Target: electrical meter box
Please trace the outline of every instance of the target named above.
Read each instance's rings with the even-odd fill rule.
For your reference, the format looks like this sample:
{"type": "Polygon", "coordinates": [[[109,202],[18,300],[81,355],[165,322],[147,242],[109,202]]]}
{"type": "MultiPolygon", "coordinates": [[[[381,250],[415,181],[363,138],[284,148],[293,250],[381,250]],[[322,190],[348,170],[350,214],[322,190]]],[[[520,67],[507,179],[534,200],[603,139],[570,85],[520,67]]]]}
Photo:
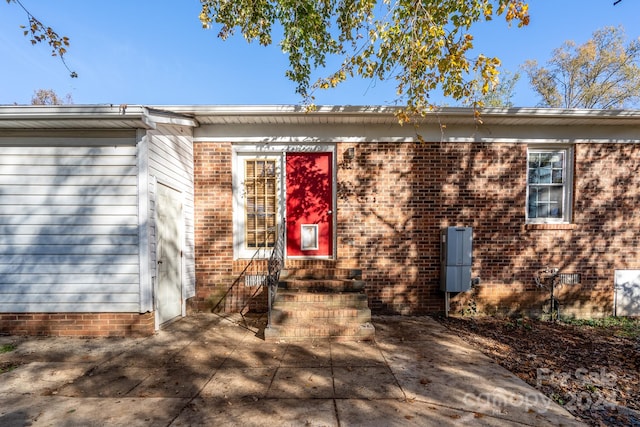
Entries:
{"type": "Polygon", "coordinates": [[[471,227],[447,227],[441,230],[440,242],[441,244],[441,271],[440,290],[446,292],[462,292],[470,290],[471,286],[472,244],[472,238],[473,232],[471,227]]]}

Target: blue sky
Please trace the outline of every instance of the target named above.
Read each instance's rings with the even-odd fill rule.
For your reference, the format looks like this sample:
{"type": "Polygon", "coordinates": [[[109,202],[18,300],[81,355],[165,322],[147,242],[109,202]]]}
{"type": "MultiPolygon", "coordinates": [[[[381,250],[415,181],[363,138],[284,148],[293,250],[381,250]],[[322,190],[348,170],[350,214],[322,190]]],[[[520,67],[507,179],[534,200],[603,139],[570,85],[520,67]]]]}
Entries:
{"type": "MultiPolygon", "coordinates": [[[[78,73],[79,78],[73,80],[58,58],[51,57],[47,46],[32,46],[18,26],[26,24],[26,16],[18,6],[0,3],[0,104],[28,104],[36,89],[52,89],[61,96],[71,94],[74,104],[188,104],[297,104],[301,100],[284,74],[288,60],[276,46],[266,47],[247,43],[240,37],[223,42],[216,37],[216,30],[203,30],[198,19],[200,0],[22,0],[23,4],[39,19],[72,40],[66,59],[70,68],[78,73]]],[[[530,0],[531,24],[526,28],[509,27],[500,19],[482,25],[474,32],[476,49],[488,56],[498,56],[502,61],[504,70],[515,72],[528,58],[543,63],[548,60],[552,51],[567,39],[582,43],[589,39],[594,31],[606,26],[624,26],[628,39],[640,37],[640,0],[624,0],[615,7],[612,0],[530,0]]],[[[315,102],[320,105],[391,105],[396,97],[393,82],[354,81],[332,90],[319,92],[315,102]]],[[[523,73],[513,100],[516,106],[535,106],[539,102],[523,73]]],[[[442,100],[436,95],[433,102],[455,105],[453,101],[442,100]]]]}

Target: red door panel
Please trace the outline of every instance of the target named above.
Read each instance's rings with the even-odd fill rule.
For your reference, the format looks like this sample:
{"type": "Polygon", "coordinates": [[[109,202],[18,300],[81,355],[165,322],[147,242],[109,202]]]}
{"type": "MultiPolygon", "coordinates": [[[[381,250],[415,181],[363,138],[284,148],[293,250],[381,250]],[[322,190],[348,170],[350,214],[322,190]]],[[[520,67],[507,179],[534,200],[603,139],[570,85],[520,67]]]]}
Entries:
{"type": "Polygon", "coordinates": [[[286,153],[286,188],[287,252],[288,256],[331,256],[333,252],[332,171],[332,153],[300,153],[286,153]]]}

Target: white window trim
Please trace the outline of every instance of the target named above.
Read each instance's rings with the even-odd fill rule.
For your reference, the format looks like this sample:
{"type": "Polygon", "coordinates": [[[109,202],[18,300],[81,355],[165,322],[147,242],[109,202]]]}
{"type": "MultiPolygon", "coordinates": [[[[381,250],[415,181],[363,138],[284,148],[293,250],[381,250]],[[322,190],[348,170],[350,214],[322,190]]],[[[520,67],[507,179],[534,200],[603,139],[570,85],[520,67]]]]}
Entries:
{"type": "Polygon", "coordinates": [[[263,153],[252,151],[234,152],[234,164],[232,181],[233,197],[233,210],[234,214],[233,231],[234,259],[249,259],[255,256],[257,251],[265,254],[258,254],[258,258],[265,258],[270,256],[272,249],[268,248],[249,249],[245,247],[244,187],[243,183],[245,172],[245,160],[249,159],[276,160],[277,191],[278,195],[277,216],[277,227],[281,226],[279,219],[282,217],[284,207],[282,159],[282,153],[263,153]]]}
{"type": "Polygon", "coordinates": [[[536,145],[527,147],[526,172],[526,184],[525,211],[526,223],[533,224],[567,224],[571,223],[573,212],[573,190],[574,168],[574,147],[564,145],[560,146],[556,145],[536,145]],[[530,188],[529,177],[529,157],[530,153],[548,152],[551,151],[563,151],[565,160],[565,173],[566,181],[563,186],[563,214],[562,218],[529,218],[529,192],[530,188]]]}

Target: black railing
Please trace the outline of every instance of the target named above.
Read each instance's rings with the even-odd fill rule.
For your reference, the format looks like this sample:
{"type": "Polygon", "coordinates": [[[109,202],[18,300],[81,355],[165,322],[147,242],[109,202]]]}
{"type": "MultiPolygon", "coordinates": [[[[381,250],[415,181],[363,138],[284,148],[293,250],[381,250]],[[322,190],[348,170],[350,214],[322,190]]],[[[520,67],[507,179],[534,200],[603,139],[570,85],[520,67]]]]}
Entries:
{"type": "Polygon", "coordinates": [[[267,293],[268,327],[271,323],[271,314],[272,306],[276,296],[280,273],[284,266],[285,228],[284,218],[279,226],[269,228],[265,241],[261,246],[257,248],[253,255],[246,265],[230,286],[220,298],[212,309],[212,313],[216,311],[222,306],[223,308],[226,300],[233,295],[233,289],[242,286],[256,289],[244,304],[240,312],[244,312],[252,300],[260,294],[260,289],[266,289],[267,293]]]}
{"type": "Polygon", "coordinates": [[[277,295],[280,273],[284,266],[285,233],[285,221],[283,218],[276,235],[274,244],[268,263],[268,272],[266,282],[268,294],[268,314],[267,327],[271,327],[272,323],[272,312],[273,304],[277,295]]]}

